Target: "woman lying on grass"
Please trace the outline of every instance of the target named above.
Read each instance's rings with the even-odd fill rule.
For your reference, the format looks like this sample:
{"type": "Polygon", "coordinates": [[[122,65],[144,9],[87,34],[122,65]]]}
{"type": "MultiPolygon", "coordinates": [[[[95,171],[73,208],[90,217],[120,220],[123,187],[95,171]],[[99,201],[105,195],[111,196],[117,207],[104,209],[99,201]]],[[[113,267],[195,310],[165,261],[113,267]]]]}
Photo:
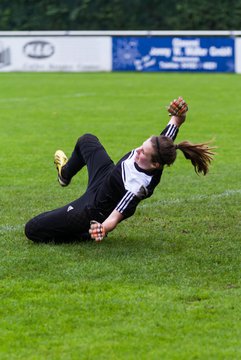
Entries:
{"type": "Polygon", "coordinates": [[[169,166],[174,163],[178,150],[182,151],[186,159],[190,160],[196,172],[206,175],[214,153],[207,143],[195,144],[185,141],[178,144],[173,144],[180,127],[185,120],[188,108],[185,101],[181,97],[171,102],[168,111],[171,116],[169,123],[159,136],[152,136],[143,142],[141,146],[128,153],[115,165],[95,135],[85,134],[78,139],[69,161],[62,150],[56,151],[54,160],[58,173],[58,181],[61,186],[68,186],[73,176],[87,165],[89,179],[86,192],[78,199],[58,209],[42,213],[29,221],[25,227],[25,233],[28,238],[36,242],[53,242],[57,243],[77,241],[88,238],[100,241],[121,222],[134,214],[137,206],[141,201],[151,196],[160,181],[165,165],[169,166]]]}

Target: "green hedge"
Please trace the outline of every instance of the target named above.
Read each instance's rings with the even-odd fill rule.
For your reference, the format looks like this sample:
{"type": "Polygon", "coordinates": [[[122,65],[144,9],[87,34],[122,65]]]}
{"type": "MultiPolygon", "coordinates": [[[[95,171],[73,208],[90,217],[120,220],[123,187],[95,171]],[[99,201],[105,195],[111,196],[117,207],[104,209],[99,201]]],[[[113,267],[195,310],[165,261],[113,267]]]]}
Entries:
{"type": "Polygon", "coordinates": [[[241,0],[200,0],[149,0],[145,1],[141,0],[50,0],[40,0],[36,2],[29,0],[0,0],[0,30],[115,30],[239,30],[241,23],[241,0]]]}

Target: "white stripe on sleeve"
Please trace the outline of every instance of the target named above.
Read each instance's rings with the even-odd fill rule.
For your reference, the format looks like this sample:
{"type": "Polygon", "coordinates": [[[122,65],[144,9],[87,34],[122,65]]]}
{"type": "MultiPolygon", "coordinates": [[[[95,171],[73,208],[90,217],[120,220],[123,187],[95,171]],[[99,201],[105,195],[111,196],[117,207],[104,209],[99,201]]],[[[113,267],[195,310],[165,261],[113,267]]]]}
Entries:
{"type": "Polygon", "coordinates": [[[173,139],[176,135],[178,131],[178,127],[177,127],[173,124],[169,124],[168,127],[167,132],[166,130],[165,136],[169,137],[173,139]]]}
{"type": "Polygon", "coordinates": [[[120,213],[124,213],[123,212],[128,206],[132,199],[134,198],[135,194],[131,193],[133,192],[128,191],[121,200],[118,204],[116,208],[116,210],[120,212],[120,213]]]}

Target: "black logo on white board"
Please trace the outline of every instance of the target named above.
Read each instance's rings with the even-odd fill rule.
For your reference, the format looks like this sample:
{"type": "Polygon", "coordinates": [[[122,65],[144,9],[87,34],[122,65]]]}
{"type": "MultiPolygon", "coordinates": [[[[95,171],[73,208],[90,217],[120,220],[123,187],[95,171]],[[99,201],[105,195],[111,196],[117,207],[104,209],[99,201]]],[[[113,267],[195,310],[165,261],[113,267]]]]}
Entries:
{"type": "Polygon", "coordinates": [[[54,54],[54,46],[50,43],[46,41],[36,40],[37,41],[33,41],[29,42],[24,46],[23,51],[25,55],[31,58],[40,59],[42,59],[50,57],[54,54]]]}

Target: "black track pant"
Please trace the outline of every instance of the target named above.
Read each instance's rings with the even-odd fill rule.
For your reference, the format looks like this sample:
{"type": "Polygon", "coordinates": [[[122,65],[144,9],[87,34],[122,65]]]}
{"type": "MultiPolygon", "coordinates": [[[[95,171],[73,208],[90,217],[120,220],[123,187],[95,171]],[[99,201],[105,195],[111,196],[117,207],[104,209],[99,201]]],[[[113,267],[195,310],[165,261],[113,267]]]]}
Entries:
{"type": "Polygon", "coordinates": [[[28,238],[36,242],[53,242],[57,243],[77,241],[82,239],[89,238],[88,232],[90,224],[90,220],[94,219],[100,222],[104,221],[105,217],[100,211],[93,206],[94,198],[96,192],[106,177],[114,166],[113,162],[108,155],[104,148],[99,141],[96,136],[90,134],[86,134],[78,139],[73,152],[67,163],[62,170],[62,175],[66,180],[70,180],[77,172],[81,170],[83,166],[87,165],[89,179],[87,189],[83,196],[76,200],[60,208],[40,214],[29,221],[25,226],[25,233],[28,238]]]}

